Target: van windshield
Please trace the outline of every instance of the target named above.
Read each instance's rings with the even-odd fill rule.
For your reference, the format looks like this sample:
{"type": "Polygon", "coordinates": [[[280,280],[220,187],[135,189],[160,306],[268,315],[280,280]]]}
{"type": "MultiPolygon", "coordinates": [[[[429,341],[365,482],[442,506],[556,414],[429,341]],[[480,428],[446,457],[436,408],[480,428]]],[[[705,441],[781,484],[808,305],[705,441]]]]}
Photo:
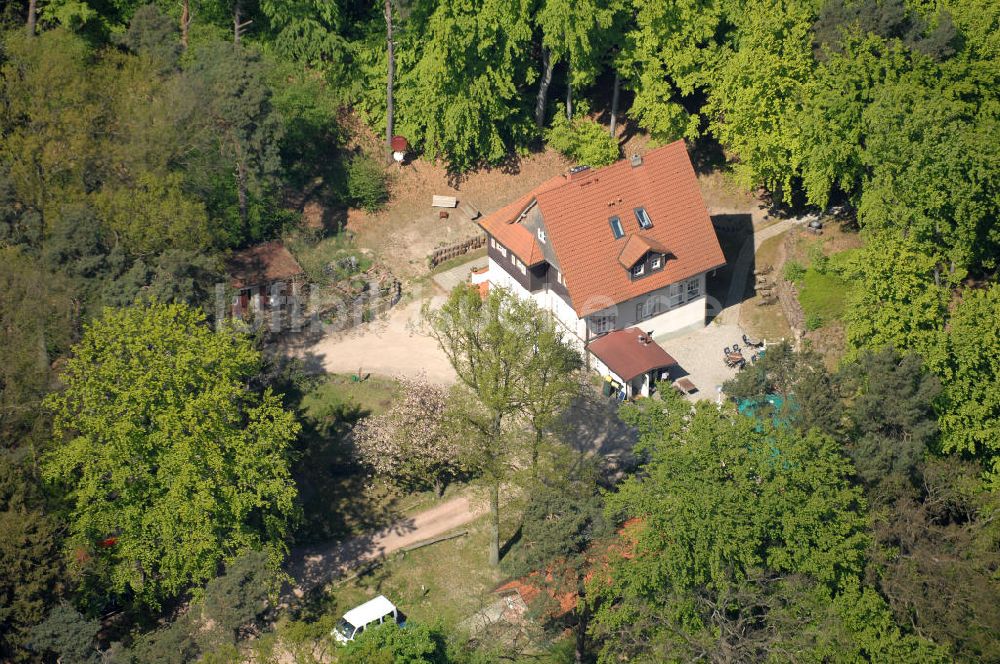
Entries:
{"type": "Polygon", "coordinates": [[[344,638],[349,639],[351,638],[356,628],[350,623],[344,619],[342,617],[337,623],[335,627],[336,631],[340,633],[344,638]]]}

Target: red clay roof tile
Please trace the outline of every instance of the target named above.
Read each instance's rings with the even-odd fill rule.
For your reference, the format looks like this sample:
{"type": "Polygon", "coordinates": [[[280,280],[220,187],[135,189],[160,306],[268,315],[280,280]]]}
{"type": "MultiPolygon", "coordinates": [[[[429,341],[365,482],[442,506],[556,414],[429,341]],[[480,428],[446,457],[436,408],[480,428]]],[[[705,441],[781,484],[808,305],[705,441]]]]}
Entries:
{"type": "Polygon", "coordinates": [[[611,332],[590,342],[586,347],[612,371],[624,380],[628,381],[642,374],[655,369],[676,365],[676,360],[638,328],[633,327],[611,332]]]}
{"type": "Polygon", "coordinates": [[[725,260],[698,186],[697,180],[683,141],[677,141],[651,151],[643,157],[641,165],[633,167],[627,159],[570,180],[563,176],[550,179],[525,196],[479,221],[482,227],[530,266],[540,261],[541,251],[533,235],[517,231],[521,214],[534,200],[538,206],[577,314],[583,316],[724,265],[725,260]],[[640,233],[650,245],[670,249],[664,268],[633,281],[620,261],[625,245],[636,240],[614,237],[607,222],[612,215],[620,218],[627,237],[640,233]],[[641,230],[633,209],[644,207],[653,223],[651,228],[641,230]]]}
{"type": "Polygon", "coordinates": [[[626,269],[630,269],[650,251],[654,251],[663,254],[669,254],[668,249],[658,242],[645,237],[640,234],[631,234],[627,239],[618,258],[618,262],[626,269]]]}

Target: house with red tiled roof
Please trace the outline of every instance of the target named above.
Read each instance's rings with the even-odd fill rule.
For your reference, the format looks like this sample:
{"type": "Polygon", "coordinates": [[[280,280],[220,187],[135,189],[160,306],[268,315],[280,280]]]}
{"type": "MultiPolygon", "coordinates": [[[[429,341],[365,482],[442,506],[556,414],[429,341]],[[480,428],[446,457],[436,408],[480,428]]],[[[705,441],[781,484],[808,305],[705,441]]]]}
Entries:
{"type": "Polygon", "coordinates": [[[489,282],[531,299],[553,314],[569,334],[598,359],[598,370],[617,379],[626,395],[649,394],[649,386],[671,365],[647,366],[648,362],[667,361],[647,348],[652,338],[704,326],[706,318],[706,276],[726,263],[702,196],[684,141],[678,141],[599,169],[577,167],[538,186],[532,192],[477,221],[488,237],[489,282]],[[613,358],[616,364],[644,370],[635,376],[621,376],[604,363],[601,354],[613,358]],[[596,339],[634,327],[634,334],[617,335],[593,348],[596,339]]]}

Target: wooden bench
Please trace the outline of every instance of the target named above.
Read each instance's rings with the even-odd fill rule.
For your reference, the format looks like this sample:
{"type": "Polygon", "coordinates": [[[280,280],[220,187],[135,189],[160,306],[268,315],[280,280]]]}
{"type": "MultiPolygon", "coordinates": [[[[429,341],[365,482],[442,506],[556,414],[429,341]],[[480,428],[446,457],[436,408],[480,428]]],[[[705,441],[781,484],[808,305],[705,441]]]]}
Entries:
{"type": "Polygon", "coordinates": [[[698,391],[698,389],[689,378],[683,377],[674,382],[674,387],[683,394],[689,395],[698,391]]]}
{"type": "Polygon", "coordinates": [[[456,197],[450,196],[432,195],[432,207],[440,207],[453,208],[457,207],[458,202],[456,197]]]}

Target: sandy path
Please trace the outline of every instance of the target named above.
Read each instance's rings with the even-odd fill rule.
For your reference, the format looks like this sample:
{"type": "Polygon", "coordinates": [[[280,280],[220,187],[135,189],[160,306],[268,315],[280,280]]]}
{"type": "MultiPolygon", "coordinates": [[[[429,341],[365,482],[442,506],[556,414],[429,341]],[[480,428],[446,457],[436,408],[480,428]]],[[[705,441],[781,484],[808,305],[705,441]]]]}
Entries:
{"type": "Polygon", "coordinates": [[[305,548],[293,551],[289,557],[288,572],[297,583],[291,592],[297,597],[302,597],[305,592],[331,581],[363,563],[387,555],[412,544],[439,536],[471,522],[486,512],[485,502],[472,500],[467,496],[459,496],[418,514],[407,517],[373,533],[360,536],[342,542],[305,548]]]}
{"type": "MultiPolygon", "coordinates": [[[[369,373],[391,377],[403,375],[412,377],[423,373],[429,381],[440,384],[452,384],[455,380],[454,371],[435,340],[419,332],[421,301],[414,301],[404,306],[395,308],[383,319],[362,325],[348,332],[328,335],[316,342],[293,352],[296,356],[309,359],[330,373],[369,373]]],[[[432,305],[438,304],[438,299],[432,299],[432,305]]]]}

